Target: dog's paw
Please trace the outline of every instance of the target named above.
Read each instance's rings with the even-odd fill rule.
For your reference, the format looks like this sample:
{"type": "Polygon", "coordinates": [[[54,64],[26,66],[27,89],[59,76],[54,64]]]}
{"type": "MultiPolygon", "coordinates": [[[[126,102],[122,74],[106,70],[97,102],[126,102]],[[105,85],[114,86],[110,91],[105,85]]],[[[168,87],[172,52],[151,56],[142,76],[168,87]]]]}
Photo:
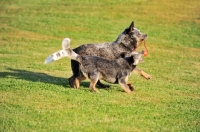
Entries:
{"type": "Polygon", "coordinates": [[[75,79],[72,75],[72,77],[68,78],[69,84],[71,88],[75,88],[75,79]]]}
{"type": "Polygon", "coordinates": [[[130,84],[126,84],[128,85],[130,90],[133,91],[134,91],[134,87],[130,84]]]}
{"type": "Polygon", "coordinates": [[[130,87],[128,88],[132,91],[134,91],[134,87],[130,87]]]}
{"type": "Polygon", "coordinates": [[[141,72],[141,76],[142,76],[146,79],[148,80],[152,78],[150,75],[144,72],[141,72]]]}
{"type": "Polygon", "coordinates": [[[145,78],[148,80],[152,79],[152,76],[149,75],[145,78]]]}
{"type": "Polygon", "coordinates": [[[128,88],[123,88],[125,92],[129,94],[133,92],[128,88]]]}
{"type": "Polygon", "coordinates": [[[91,89],[91,91],[98,93],[99,93],[99,89],[98,91],[95,87],[95,89],[91,89]]]}

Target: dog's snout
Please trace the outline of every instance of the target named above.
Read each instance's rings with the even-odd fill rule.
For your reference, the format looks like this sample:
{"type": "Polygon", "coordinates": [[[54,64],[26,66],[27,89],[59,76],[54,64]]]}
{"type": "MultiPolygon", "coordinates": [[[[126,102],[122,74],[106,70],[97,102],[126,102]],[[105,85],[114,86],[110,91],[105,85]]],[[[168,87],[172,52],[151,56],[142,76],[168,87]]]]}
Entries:
{"type": "Polygon", "coordinates": [[[147,34],[142,34],[140,37],[140,41],[142,41],[146,40],[147,36],[147,34]]]}
{"type": "Polygon", "coordinates": [[[147,38],[147,34],[144,34],[143,36],[143,40],[145,40],[147,38]]]}

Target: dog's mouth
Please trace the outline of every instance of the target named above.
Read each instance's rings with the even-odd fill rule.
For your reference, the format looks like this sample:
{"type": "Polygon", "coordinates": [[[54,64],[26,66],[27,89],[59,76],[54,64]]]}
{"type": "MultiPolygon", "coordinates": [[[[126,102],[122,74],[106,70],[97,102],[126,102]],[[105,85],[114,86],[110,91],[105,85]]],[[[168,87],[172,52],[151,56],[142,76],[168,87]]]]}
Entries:
{"type": "Polygon", "coordinates": [[[147,36],[146,36],[139,41],[142,42],[146,40],[147,38],[147,36]]]}
{"type": "Polygon", "coordinates": [[[146,40],[147,38],[147,34],[142,35],[142,38],[140,40],[140,42],[142,42],[146,40]]]}
{"type": "Polygon", "coordinates": [[[146,46],[146,42],[145,39],[139,43],[136,48],[133,49],[133,51],[136,51],[138,47],[142,44],[143,41],[144,43],[145,50],[143,50],[143,56],[147,56],[148,54],[148,50],[146,46]]]}

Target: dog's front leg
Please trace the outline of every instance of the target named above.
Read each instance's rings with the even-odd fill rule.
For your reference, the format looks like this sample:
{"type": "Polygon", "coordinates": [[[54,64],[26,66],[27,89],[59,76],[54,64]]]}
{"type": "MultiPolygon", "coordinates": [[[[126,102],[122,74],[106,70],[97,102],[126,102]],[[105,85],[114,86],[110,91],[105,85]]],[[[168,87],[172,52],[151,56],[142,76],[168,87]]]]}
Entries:
{"type": "Polygon", "coordinates": [[[132,86],[131,82],[127,81],[127,85],[128,85],[130,90],[133,91],[134,89],[133,84],[132,86]]]}
{"type": "Polygon", "coordinates": [[[122,90],[123,88],[126,93],[131,93],[131,90],[130,90],[128,85],[126,83],[126,79],[122,79],[124,78],[118,80],[120,81],[118,82],[122,88],[122,90]]]}
{"type": "Polygon", "coordinates": [[[142,76],[148,80],[152,78],[150,75],[143,71],[137,68],[136,69],[135,67],[134,72],[142,76]]]}

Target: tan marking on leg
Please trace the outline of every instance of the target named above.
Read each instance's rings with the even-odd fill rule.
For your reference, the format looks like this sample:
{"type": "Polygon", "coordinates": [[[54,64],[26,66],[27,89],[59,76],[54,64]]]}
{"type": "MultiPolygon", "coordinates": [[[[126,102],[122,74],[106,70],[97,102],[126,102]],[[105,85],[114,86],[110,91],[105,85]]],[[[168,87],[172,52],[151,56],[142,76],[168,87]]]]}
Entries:
{"type": "Polygon", "coordinates": [[[128,86],[128,85],[123,83],[119,83],[122,88],[123,88],[126,93],[131,93],[131,91],[128,86]]]}
{"type": "Polygon", "coordinates": [[[100,92],[95,88],[97,87],[95,87],[98,80],[99,79],[91,79],[90,88],[93,92],[100,92]]]}
{"type": "Polygon", "coordinates": [[[128,76],[126,76],[125,80],[127,85],[128,85],[129,88],[132,92],[134,89],[134,88],[131,83],[131,82],[128,81],[128,76]]]}
{"type": "Polygon", "coordinates": [[[128,81],[127,84],[128,85],[130,90],[133,91],[134,89],[133,84],[132,86],[131,82],[128,81]]]}
{"type": "Polygon", "coordinates": [[[78,78],[79,77],[75,78],[75,87],[73,88],[78,89],[79,89],[80,86],[80,82],[78,78]]]}
{"type": "Polygon", "coordinates": [[[76,87],[75,85],[76,89],[79,89],[81,81],[85,80],[87,78],[85,76],[81,74],[80,76],[75,79],[76,87]]]}
{"type": "Polygon", "coordinates": [[[126,77],[125,80],[119,80],[119,83],[122,88],[123,88],[126,93],[131,93],[131,90],[130,90],[128,85],[126,83],[128,79],[128,77],[126,77]]]}
{"type": "Polygon", "coordinates": [[[143,71],[139,69],[135,68],[134,71],[136,73],[142,76],[148,80],[152,78],[150,75],[143,71]]]}

